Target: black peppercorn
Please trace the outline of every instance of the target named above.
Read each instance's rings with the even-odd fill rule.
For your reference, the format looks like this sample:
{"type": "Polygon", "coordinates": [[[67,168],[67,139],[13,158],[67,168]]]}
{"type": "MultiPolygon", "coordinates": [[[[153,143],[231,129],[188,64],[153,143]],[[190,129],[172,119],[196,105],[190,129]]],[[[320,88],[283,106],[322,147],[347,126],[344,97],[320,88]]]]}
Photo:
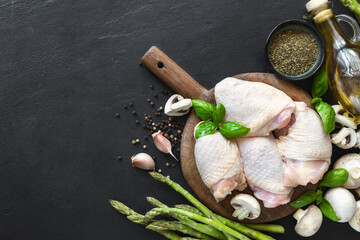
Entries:
{"type": "Polygon", "coordinates": [[[114,115],[118,118],[121,116],[119,115],[121,114],[117,113],[114,115]]]}
{"type": "Polygon", "coordinates": [[[131,102],[129,103],[130,107],[133,107],[135,105],[131,102]]]}
{"type": "Polygon", "coordinates": [[[132,111],[132,114],[135,115],[136,115],[136,111],[132,111]]]}

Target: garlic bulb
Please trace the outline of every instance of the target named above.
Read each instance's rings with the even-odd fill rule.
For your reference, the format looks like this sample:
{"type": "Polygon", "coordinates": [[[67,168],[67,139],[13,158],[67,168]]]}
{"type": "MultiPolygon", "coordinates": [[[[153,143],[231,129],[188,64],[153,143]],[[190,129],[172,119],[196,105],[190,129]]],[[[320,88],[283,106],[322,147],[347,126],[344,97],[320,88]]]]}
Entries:
{"type": "Polygon", "coordinates": [[[146,170],[155,170],[155,163],[152,157],[146,153],[139,153],[131,157],[132,165],[134,167],[135,167],[146,170]]]}

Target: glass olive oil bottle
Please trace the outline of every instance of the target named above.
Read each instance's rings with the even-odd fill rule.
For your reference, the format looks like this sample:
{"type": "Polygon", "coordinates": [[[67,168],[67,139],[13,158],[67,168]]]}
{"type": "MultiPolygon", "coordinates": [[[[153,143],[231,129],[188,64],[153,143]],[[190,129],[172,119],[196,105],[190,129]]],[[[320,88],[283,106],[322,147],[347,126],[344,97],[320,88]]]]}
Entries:
{"type": "Polygon", "coordinates": [[[346,15],[340,15],[335,18],[331,9],[328,9],[327,1],[316,1],[324,3],[316,5],[310,10],[307,4],[307,9],[311,11],[314,15],[314,20],[317,27],[324,39],[326,44],[326,71],[329,83],[329,87],[333,95],[342,106],[356,118],[356,121],[360,122],[360,45],[356,42],[357,38],[349,39],[342,29],[338,21],[344,21],[352,25],[356,37],[359,27],[354,19],[346,15]]]}

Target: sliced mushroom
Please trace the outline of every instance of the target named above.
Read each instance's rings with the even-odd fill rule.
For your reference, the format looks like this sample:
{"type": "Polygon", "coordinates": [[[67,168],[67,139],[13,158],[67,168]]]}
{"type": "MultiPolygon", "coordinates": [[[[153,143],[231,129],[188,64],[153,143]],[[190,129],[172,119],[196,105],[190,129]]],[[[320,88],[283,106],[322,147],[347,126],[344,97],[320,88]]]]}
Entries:
{"type": "Polygon", "coordinates": [[[354,118],[350,117],[346,110],[339,105],[334,105],[332,106],[335,112],[335,122],[342,126],[343,127],[348,127],[354,129],[358,128],[357,127],[357,124],[355,123],[354,118]]]}
{"type": "Polygon", "coordinates": [[[345,149],[349,149],[353,147],[354,147],[357,142],[357,139],[355,130],[350,128],[344,127],[339,131],[340,132],[331,135],[331,142],[340,148],[345,149]]]}
{"type": "Polygon", "coordinates": [[[349,176],[347,182],[342,186],[348,189],[353,189],[360,188],[360,154],[352,153],[343,156],[336,161],[334,165],[334,168],[342,168],[346,169],[349,173],[349,176]]]}
{"type": "Polygon", "coordinates": [[[257,200],[252,196],[248,194],[238,194],[234,197],[233,197],[230,203],[235,210],[232,215],[240,220],[242,220],[246,218],[249,219],[255,219],[259,217],[261,211],[260,206],[257,200]]]}
{"type": "Polygon", "coordinates": [[[357,209],[355,214],[349,222],[350,226],[355,230],[359,232],[360,232],[360,200],[356,202],[356,205],[357,209]]]}
{"type": "Polygon", "coordinates": [[[300,236],[307,237],[314,235],[320,228],[323,220],[323,216],[322,213],[318,207],[314,205],[310,205],[306,210],[300,209],[297,210],[293,216],[297,221],[297,223],[295,227],[295,230],[300,236]]]}
{"type": "Polygon", "coordinates": [[[183,99],[185,98],[178,94],[173,94],[167,101],[165,105],[164,112],[164,113],[169,116],[181,116],[187,114],[192,105],[192,103],[191,99],[183,99]]]}

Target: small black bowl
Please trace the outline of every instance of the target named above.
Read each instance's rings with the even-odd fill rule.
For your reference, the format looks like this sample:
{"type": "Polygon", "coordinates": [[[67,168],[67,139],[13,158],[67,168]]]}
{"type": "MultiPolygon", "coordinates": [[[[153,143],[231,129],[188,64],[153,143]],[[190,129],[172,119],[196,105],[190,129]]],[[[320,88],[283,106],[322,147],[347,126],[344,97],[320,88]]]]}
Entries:
{"type": "Polygon", "coordinates": [[[315,28],[309,23],[307,21],[295,19],[291,19],[283,22],[276,26],[271,32],[268,37],[266,41],[265,50],[266,58],[273,72],[281,78],[294,81],[306,79],[312,76],[321,66],[324,60],[325,54],[325,44],[324,40],[321,35],[316,28],[315,28]],[[287,75],[275,69],[269,57],[268,52],[268,46],[271,39],[274,35],[280,32],[289,29],[294,29],[301,30],[312,35],[317,42],[318,50],[318,55],[316,60],[313,66],[306,72],[295,76],[287,75]]]}

